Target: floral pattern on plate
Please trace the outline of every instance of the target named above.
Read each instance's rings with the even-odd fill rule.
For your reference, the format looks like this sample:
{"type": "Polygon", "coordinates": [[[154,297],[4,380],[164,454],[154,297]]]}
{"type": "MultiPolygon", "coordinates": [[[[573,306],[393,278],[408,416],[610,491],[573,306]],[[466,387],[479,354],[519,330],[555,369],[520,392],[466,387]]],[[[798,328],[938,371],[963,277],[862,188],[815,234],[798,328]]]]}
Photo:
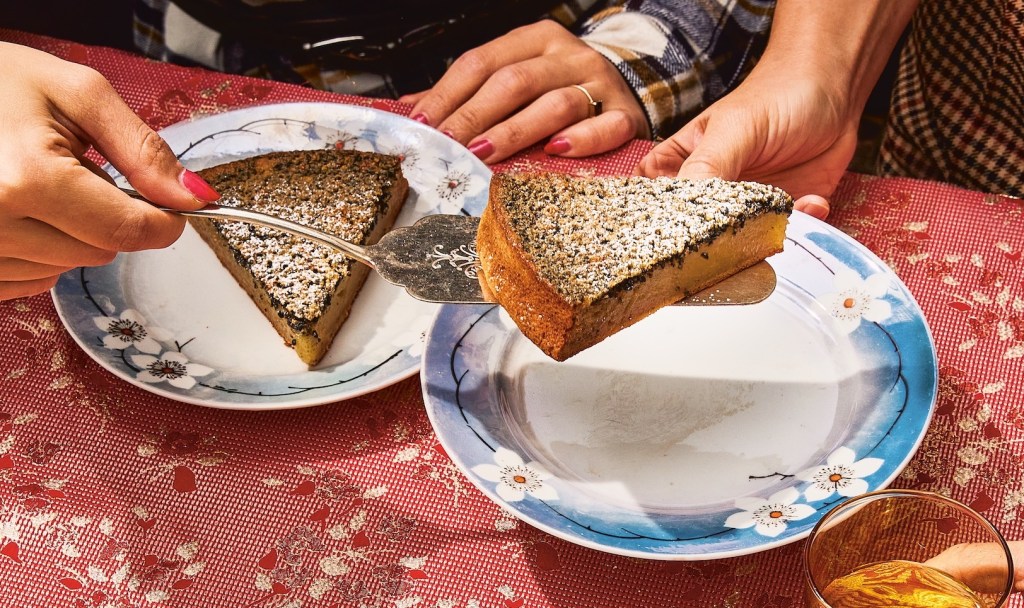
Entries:
{"type": "MultiPolygon", "coordinates": [[[[438,305],[418,301],[378,277],[370,276],[329,354],[317,368],[309,370],[282,341],[201,240],[189,229],[177,243],[164,250],[123,254],[107,266],[66,272],[52,292],[61,319],[79,344],[96,361],[122,379],[157,394],[200,405],[242,409],[271,409],[306,406],[341,400],[374,391],[418,372],[424,336],[438,305]]],[[[295,103],[251,107],[173,125],[160,132],[186,165],[194,170],[249,156],[280,150],[336,148],[381,152],[400,156],[411,190],[396,225],[408,225],[430,213],[480,214],[486,202],[490,170],[458,143],[428,127],[389,112],[364,107],[325,103],[295,103]]],[[[453,264],[464,252],[437,252],[453,264]]]]}
{"type": "Polygon", "coordinates": [[[849,495],[885,487],[900,473],[920,443],[933,411],[937,388],[936,358],[930,332],[914,299],[885,264],[847,235],[802,214],[793,214],[784,251],[770,259],[780,279],[776,292],[766,302],[746,307],[670,307],[563,363],[552,362],[526,339],[499,307],[444,305],[428,335],[421,382],[429,415],[440,442],[467,477],[493,500],[524,521],[571,542],[622,555],[671,560],[712,559],[758,552],[803,538],[826,511],[849,495]],[[526,490],[542,482],[546,497],[526,490]]]}

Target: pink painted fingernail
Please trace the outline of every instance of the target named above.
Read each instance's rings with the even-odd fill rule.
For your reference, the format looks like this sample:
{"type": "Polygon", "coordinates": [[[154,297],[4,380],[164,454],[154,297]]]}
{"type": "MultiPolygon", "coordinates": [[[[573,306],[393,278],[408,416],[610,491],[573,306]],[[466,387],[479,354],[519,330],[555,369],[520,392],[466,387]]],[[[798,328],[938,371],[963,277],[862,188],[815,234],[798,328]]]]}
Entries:
{"type": "Polygon", "coordinates": [[[489,140],[483,139],[468,146],[469,151],[482,160],[494,153],[494,146],[489,140]]]}
{"type": "Polygon", "coordinates": [[[426,115],[422,113],[416,113],[409,118],[423,124],[429,124],[429,121],[426,115]]]}
{"type": "Polygon", "coordinates": [[[544,147],[544,152],[550,155],[558,155],[563,154],[571,150],[571,145],[569,141],[563,137],[558,137],[548,142],[544,147]]]}
{"type": "Polygon", "coordinates": [[[210,203],[220,199],[219,193],[202,178],[197,174],[184,168],[179,176],[179,181],[199,202],[210,203]]]}
{"type": "Polygon", "coordinates": [[[441,133],[451,139],[455,139],[454,133],[449,130],[441,130],[441,133]]]}

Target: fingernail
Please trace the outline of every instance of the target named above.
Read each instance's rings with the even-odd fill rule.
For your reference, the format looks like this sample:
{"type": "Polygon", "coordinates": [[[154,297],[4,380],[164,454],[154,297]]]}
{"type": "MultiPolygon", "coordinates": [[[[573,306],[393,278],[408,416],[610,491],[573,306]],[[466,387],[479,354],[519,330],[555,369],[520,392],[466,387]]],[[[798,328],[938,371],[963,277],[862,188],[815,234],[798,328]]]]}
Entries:
{"type": "Polygon", "coordinates": [[[441,133],[451,139],[455,139],[454,133],[449,130],[441,130],[441,133]]]}
{"type": "Polygon", "coordinates": [[[807,214],[820,220],[825,220],[829,214],[829,208],[819,204],[813,203],[805,206],[804,210],[807,214]]]}
{"type": "Polygon", "coordinates": [[[425,114],[421,113],[416,113],[409,118],[423,124],[429,124],[428,118],[425,114]]]}
{"type": "Polygon", "coordinates": [[[220,195],[201,177],[197,174],[184,168],[179,176],[179,181],[185,189],[189,191],[199,202],[210,203],[219,199],[220,195]]]}
{"type": "Polygon", "coordinates": [[[494,151],[494,146],[489,140],[483,139],[468,146],[469,151],[482,160],[491,155],[494,151]]]}
{"type": "Polygon", "coordinates": [[[544,152],[550,155],[556,155],[563,154],[571,150],[571,144],[565,137],[557,137],[547,143],[544,147],[544,152]]]}

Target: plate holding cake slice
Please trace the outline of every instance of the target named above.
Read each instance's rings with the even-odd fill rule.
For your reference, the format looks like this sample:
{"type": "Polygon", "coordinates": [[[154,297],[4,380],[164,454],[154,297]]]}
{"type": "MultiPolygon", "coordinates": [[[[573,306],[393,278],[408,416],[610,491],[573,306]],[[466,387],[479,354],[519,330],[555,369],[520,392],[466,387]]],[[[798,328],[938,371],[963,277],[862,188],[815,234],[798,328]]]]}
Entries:
{"type": "MultiPolygon", "coordinates": [[[[326,149],[276,152],[218,165],[198,172],[221,194],[220,205],[246,208],[300,223],[335,235],[357,245],[373,244],[392,227],[409,189],[398,156],[350,150],[326,149]]],[[[368,275],[370,268],[324,246],[270,228],[229,221],[189,218],[191,224],[282,337],[310,367],[316,366],[327,352],[368,275]]]]}
{"type": "Polygon", "coordinates": [[[750,182],[632,177],[576,177],[553,173],[504,173],[492,177],[489,200],[481,218],[476,241],[483,287],[510,315],[524,335],[555,360],[564,360],[662,308],[700,291],[782,250],[786,227],[793,204],[791,197],[776,187],[750,182]]]}

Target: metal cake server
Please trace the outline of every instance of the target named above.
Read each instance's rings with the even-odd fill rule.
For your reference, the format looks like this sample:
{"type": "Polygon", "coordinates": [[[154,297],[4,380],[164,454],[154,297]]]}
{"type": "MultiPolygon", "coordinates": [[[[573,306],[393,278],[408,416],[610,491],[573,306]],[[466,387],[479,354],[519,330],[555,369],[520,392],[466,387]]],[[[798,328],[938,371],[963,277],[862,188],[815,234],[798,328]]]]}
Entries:
{"type": "MultiPolygon", "coordinates": [[[[229,221],[237,221],[268,227],[305,238],[339,251],[345,255],[369,266],[387,281],[405,288],[408,293],[419,300],[443,303],[489,303],[482,290],[478,277],[478,259],[475,244],[479,218],[473,216],[440,214],[425,216],[411,226],[395,228],[383,236],[376,245],[361,246],[345,241],[333,235],[281,218],[242,208],[211,205],[200,210],[186,211],[160,208],[179,215],[229,221]]],[[[776,273],[767,262],[761,262],[679,302],[680,305],[736,305],[757,303],[765,299],[774,291],[777,281],[776,273]]],[[[122,188],[128,195],[141,200],[148,200],[133,190],[122,188]]]]}

